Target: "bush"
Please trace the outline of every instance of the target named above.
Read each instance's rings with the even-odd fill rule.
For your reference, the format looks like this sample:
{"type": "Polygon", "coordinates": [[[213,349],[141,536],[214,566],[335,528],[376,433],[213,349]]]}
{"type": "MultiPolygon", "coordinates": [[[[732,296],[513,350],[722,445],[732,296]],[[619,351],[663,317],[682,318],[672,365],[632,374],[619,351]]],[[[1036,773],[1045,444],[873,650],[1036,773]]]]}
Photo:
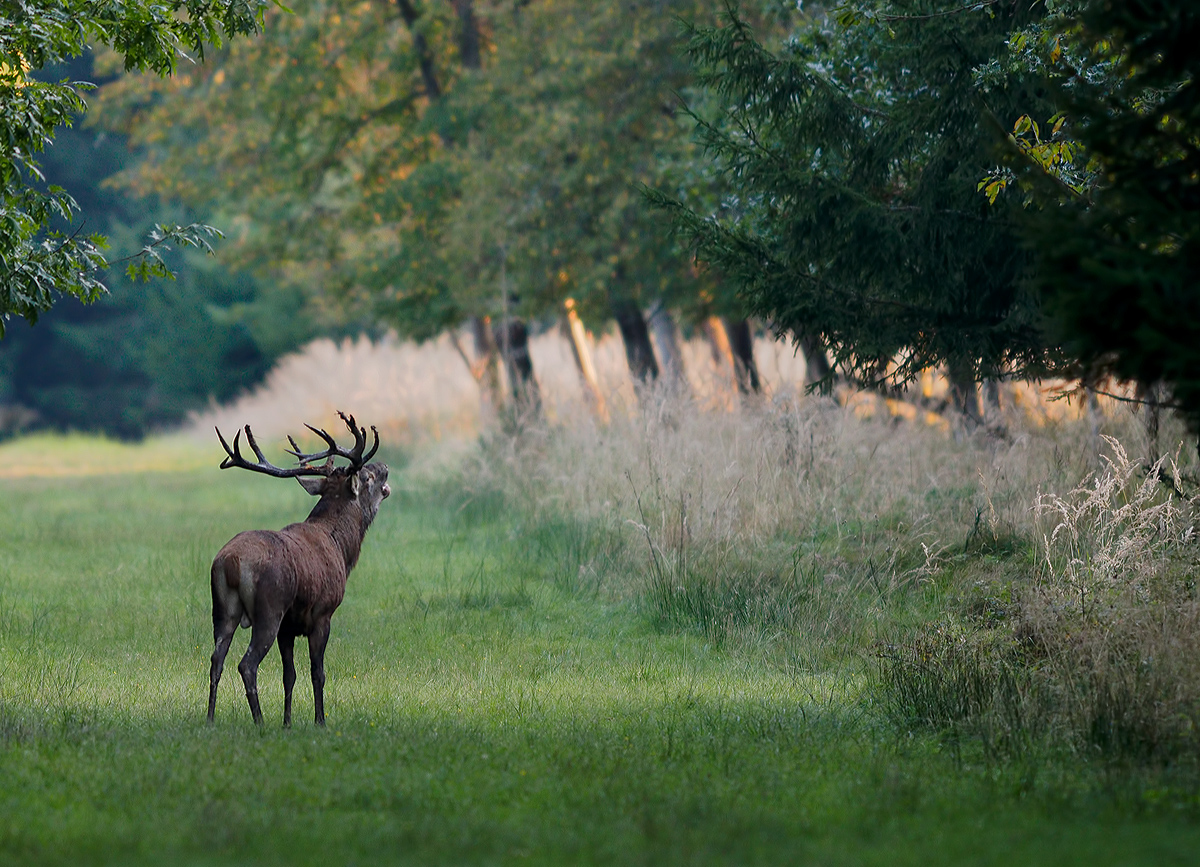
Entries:
{"type": "Polygon", "coordinates": [[[1197,498],[1184,498],[1164,480],[1181,478],[1179,468],[1165,458],[1147,469],[1132,461],[1116,438],[1104,437],[1110,453],[1103,456],[1104,470],[1090,475],[1065,495],[1038,494],[1031,513],[1043,524],[1038,567],[1017,589],[1017,602],[999,623],[942,621],[917,630],[906,639],[881,649],[878,685],[885,708],[896,723],[926,727],[957,736],[966,733],[980,737],[989,748],[1011,755],[1046,742],[1084,754],[1163,762],[1195,754],[1200,713],[1200,671],[1194,663],[1200,650],[1200,606],[1195,593],[1196,544],[1194,526],[1197,498]]]}

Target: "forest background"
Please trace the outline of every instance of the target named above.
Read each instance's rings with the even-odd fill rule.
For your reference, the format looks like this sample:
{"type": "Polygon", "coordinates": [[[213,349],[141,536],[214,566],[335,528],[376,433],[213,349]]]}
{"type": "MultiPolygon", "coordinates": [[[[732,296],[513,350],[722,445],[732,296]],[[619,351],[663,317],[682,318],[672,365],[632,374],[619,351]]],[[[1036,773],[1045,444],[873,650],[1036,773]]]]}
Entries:
{"type": "MultiPolygon", "coordinates": [[[[187,411],[229,398],[259,381],[279,356],[317,335],[383,334],[426,339],[447,329],[471,325],[477,359],[505,354],[505,369],[521,383],[536,384],[513,360],[527,334],[556,326],[569,296],[584,324],[601,333],[614,318],[624,338],[632,374],[639,381],[659,375],[644,316],[674,345],[674,313],[688,333],[725,316],[737,350],[744,352],[750,329],[731,285],[699,272],[639,190],[667,182],[701,188],[688,161],[698,153],[681,101],[694,76],[682,51],[682,20],[714,15],[710,4],[635,7],[540,4],[359,4],[314,4],[294,12],[269,10],[262,37],[231,43],[204,63],[170,78],[118,76],[112,55],[87,55],[42,75],[103,83],[88,122],[63,131],[43,160],[47,178],[75,193],[89,228],[112,236],[116,249],[135,249],[155,223],[182,222],[198,214],[227,231],[216,261],[198,253],[167,255],[178,278],[170,285],[112,276],[109,296],[90,307],[68,300],[31,328],[11,327],[0,349],[8,426],[46,425],[135,437],[181,420],[187,411]]],[[[493,362],[490,372],[480,387],[496,390],[502,375],[493,362]]],[[[679,377],[678,350],[661,361],[679,377]]],[[[786,14],[754,16],[778,28],[786,14]]]]}
{"type": "Polygon", "coordinates": [[[1166,2],[1123,11],[1087,3],[863,4],[835,9],[778,3],[593,5],[465,2],[405,3],[315,4],[297,12],[259,7],[261,37],[229,42],[171,76],[119,74],[120,56],[102,51],[38,73],[49,80],[99,77],[105,82],[88,126],[69,130],[47,154],[48,178],[78,190],[88,208],[81,222],[60,225],[68,252],[82,228],[106,230],[131,250],[152,224],[197,214],[227,229],[219,267],[195,255],[171,260],[183,278],[169,291],[114,277],[115,294],[98,307],[63,306],[40,332],[20,330],[3,345],[8,426],[40,422],[134,436],[257,381],[280,354],[317,334],[393,331],[419,340],[466,326],[474,339],[472,373],[497,406],[502,368],[520,405],[538,402],[524,341],[567,316],[599,332],[615,321],[634,381],[682,380],[676,335],[702,331],[734,362],[744,389],[756,389],[747,318],[804,348],[812,379],[827,388],[838,374],[862,386],[902,388],[934,364],[946,365],[957,409],[978,420],[977,381],[1063,374],[1094,384],[1110,374],[1151,387],[1163,382],[1194,418],[1190,320],[1195,301],[1187,286],[1194,97],[1177,34],[1190,31],[1187,13],[1166,2]],[[1145,127],[1155,108],[1163,112],[1159,129],[1145,127]]]}

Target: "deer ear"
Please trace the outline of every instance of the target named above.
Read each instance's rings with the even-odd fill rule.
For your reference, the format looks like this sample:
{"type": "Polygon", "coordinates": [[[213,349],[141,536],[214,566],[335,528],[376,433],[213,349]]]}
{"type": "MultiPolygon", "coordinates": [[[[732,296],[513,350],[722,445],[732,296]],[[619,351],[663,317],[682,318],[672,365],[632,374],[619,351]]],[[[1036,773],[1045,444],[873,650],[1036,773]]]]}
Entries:
{"type": "Polygon", "coordinates": [[[320,496],[323,492],[324,487],[327,479],[323,477],[308,478],[304,477],[297,477],[297,480],[307,493],[313,496],[320,496]]]}
{"type": "Polygon", "coordinates": [[[349,488],[350,495],[352,499],[357,499],[359,493],[361,484],[357,472],[350,477],[349,488]]]}

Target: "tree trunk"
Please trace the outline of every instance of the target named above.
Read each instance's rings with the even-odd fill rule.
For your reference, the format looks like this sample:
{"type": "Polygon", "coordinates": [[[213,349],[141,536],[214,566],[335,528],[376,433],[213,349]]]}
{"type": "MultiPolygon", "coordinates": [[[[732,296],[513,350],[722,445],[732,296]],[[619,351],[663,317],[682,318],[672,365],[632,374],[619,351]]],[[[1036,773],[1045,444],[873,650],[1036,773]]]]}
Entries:
{"type": "Polygon", "coordinates": [[[1139,383],[1135,392],[1135,397],[1145,402],[1141,408],[1144,412],[1143,421],[1147,438],[1148,448],[1148,462],[1151,467],[1160,459],[1159,437],[1160,417],[1160,406],[1159,391],[1156,385],[1147,386],[1139,383]]]}
{"type": "Polygon", "coordinates": [[[833,371],[828,359],[823,342],[819,337],[808,333],[799,335],[799,343],[805,359],[806,371],[806,385],[817,383],[831,384],[833,371]]]}
{"type": "Polygon", "coordinates": [[[503,403],[503,394],[500,377],[498,349],[490,327],[490,318],[475,316],[470,319],[470,325],[476,361],[472,366],[472,373],[480,387],[481,403],[485,421],[489,421],[497,416],[503,403]]]}
{"type": "Polygon", "coordinates": [[[760,392],[760,379],[753,353],[753,336],[747,319],[733,320],[723,320],[729,341],[736,383],[740,394],[747,395],[760,392]]]}
{"type": "Polygon", "coordinates": [[[532,363],[528,348],[528,330],[522,319],[509,318],[494,328],[494,337],[508,377],[517,415],[539,417],[541,413],[540,389],[534,376],[532,363]]]}
{"type": "Polygon", "coordinates": [[[609,417],[603,393],[601,389],[583,324],[577,312],[574,299],[567,298],[565,302],[566,317],[564,321],[566,333],[572,347],[574,357],[583,382],[585,392],[598,419],[604,424],[608,423],[609,417]]]}
{"type": "Polygon", "coordinates": [[[441,97],[442,93],[435,67],[432,52],[424,35],[415,25],[420,16],[410,0],[396,0],[401,16],[412,35],[414,51],[416,52],[426,93],[431,102],[436,101],[441,97]]]}
{"type": "Polygon", "coordinates": [[[478,21],[474,14],[473,5],[473,0],[454,0],[453,4],[460,21],[459,43],[460,59],[464,69],[481,69],[481,42],[478,21]]]}
{"type": "Polygon", "coordinates": [[[981,385],[983,402],[987,408],[999,411],[1002,409],[1002,405],[999,380],[992,378],[987,378],[981,385]]]}
{"type": "Polygon", "coordinates": [[[981,384],[982,398],[984,411],[994,418],[999,418],[1003,410],[1001,396],[1000,381],[995,378],[988,378],[981,384]]]}
{"type": "Polygon", "coordinates": [[[686,388],[687,382],[682,353],[678,341],[678,331],[670,314],[664,305],[659,301],[652,305],[648,319],[649,328],[654,336],[666,381],[673,387],[681,391],[686,388]]]}
{"type": "Polygon", "coordinates": [[[650,340],[646,322],[641,311],[633,301],[612,301],[612,311],[618,325],[623,341],[629,368],[636,385],[647,385],[654,382],[659,377],[659,369],[650,340]]]}
{"type": "Polygon", "coordinates": [[[1098,439],[1100,435],[1101,411],[1095,390],[1100,380],[1094,372],[1090,372],[1081,377],[1080,384],[1084,391],[1084,409],[1087,416],[1093,439],[1098,439]]]}
{"type": "Polygon", "coordinates": [[[727,331],[721,319],[715,316],[709,316],[703,322],[702,329],[710,344],[714,361],[718,370],[718,380],[722,378],[721,371],[726,370],[733,376],[733,380],[726,380],[727,384],[732,384],[736,389],[736,372],[734,356],[727,331]]]}
{"type": "Polygon", "coordinates": [[[976,380],[974,375],[969,366],[951,364],[948,369],[948,377],[950,384],[950,393],[953,406],[966,420],[969,426],[980,425],[983,421],[983,413],[976,380]]]}

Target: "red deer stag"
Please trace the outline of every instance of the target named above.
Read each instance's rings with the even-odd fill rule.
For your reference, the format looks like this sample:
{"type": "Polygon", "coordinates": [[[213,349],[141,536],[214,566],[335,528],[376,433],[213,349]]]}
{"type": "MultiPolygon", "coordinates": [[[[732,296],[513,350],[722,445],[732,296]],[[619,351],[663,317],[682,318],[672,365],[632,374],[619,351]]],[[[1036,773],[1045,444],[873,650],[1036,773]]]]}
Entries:
{"type": "Polygon", "coordinates": [[[273,466],[265,459],[248,425],[243,429],[258,461],[251,464],[240,452],[240,430],[231,448],[218,429],[217,434],[227,454],[220,468],[238,467],[280,478],[296,478],[308,493],[321,498],[303,523],[292,524],[279,531],[251,531],[239,533],[220,550],[213,562],[211,572],[215,647],[211,659],[208,721],[212,724],[223,663],[239,625],[252,628],[249,646],[238,667],[255,724],[263,724],[257,689],[257,673],[261,662],[278,638],[285,692],[284,726],[291,725],[292,691],[296,678],[293,656],[295,637],[308,636],[316,724],[324,725],[323,689],[325,678],[323,661],[333,613],[342,601],[347,579],[358,559],[363,539],[383,499],[389,496],[388,467],[381,463],[367,464],[380,445],[377,430],[372,426],[374,445],[365,455],[366,431],[357,427],[354,418],[338,413],[355,437],[354,448],[344,450],[323,430],[305,425],[328,444],[327,450],[304,455],[290,436],[291,451],[300,466],[288,469],[273,466]],[[334,458],[348,459],[349,466],[334,467],[334,458]]]}

